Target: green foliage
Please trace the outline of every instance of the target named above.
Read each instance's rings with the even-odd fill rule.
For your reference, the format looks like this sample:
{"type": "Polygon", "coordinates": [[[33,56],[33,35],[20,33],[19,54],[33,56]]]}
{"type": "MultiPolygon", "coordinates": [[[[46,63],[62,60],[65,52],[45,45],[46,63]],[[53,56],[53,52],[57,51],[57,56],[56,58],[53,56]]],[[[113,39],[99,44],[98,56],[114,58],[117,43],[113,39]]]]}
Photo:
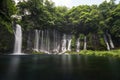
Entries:
{"type": "Polygon", "coordinates": [[[10,51],[12,50],[12,46],[13,47],[11,42],[13,41],[13,33],[12,24],[12,20],[11,16],[16,13],[17,10],[16,9],[15,2],[12,0],[1,0],[0,5],[0,50],[1,52],[10,51]]]}
{"type": "MultiPolygon", "coordinates": [[[[21,15],[24,15],[22,22],[23,29],[26,31],[26,30],[33,29],[39,29],[54,28],[64,33],[71,34],[75,35],[74,36],[74,38],[72,42],[72,48],[75,48],[75,40],[80,34],[84,34],[85,35],[89,38],[93,35],[96,34],[101,37],[98,38],[100,44],[98,45],[99,47],[99,49],[104,49],[106,46],[103,38],[103,34],[109,33],[112,35],[110,36],[119,37],[119,31],[120,33],[119,24],[119,5],[116,5],[114,2],[114,0],[110,0],[110,2],[105,1],[98,6],[96,5],[88,6],[90,5],[82,5],[75,7],[72,8],[68,10],[68,8],[64,6],[59,6],[55,7],[53,2],[46,0],[43,3],[43,0],[28,0],[28,2],[22,2],[18,4],[18,5],[20,12],[21,15]],[[26,10],[31,14],[27,15],[25,13],[26,10]],[[91,34],[90,36],[88,35],[91,34]],[[112,22],[114,23],[111,23],[112,22]]],[[[91,41],[92,42],[92,38],[90,42],[89,40],[88,43],[89,45],[90,43],[91,45],[87,46],[90,48],[92,47],[91,41]]],[[[117,43],[119,41],[113,40],[117,43]]]]}
{"type": "Polygon", "coordinates": [[[105,1],[99,5],[81,5],[74,7],[70,9],[64,6],[58,6],[56,7],[52,1],[48,0],[31,0],[20,2],[17,5],[17,9],[13,0],[1,0],[0,7],[0,36],[2,36],[0,42],[0,49],[3,50],[9,49],[11,48],[9,44],[13,41],[13,34],[12,23],[13,19],[10,17],[14,14],[17,14],[22,16],[22,20],[17,23],[20,23],[21,24],[23,31],[23,33],[34,29],[56,29],[64,33],[71,34],[73,34],[72,48],[75,48],[75,42],[77,37],[81,37],[82,39],[85,35],[86,36],[89,38],[88,44],[91,44],[89,47],[91,48],[92,46],[91,47],[92,38],[91,36],[96,34],[98,37],[100,42],[100,46],[98,45],[101,48],[105,48],[105,43],[103,39],[103,34],[107,34],[107,33],[111,34],[113,40],[115,44],[115,45],[119,45],[120,33],[120,4],[115,4],[115,1],[113,0],[108,1],[110,2],[105,1]],[[11,41],[8,41],[9,37],[11,41]],[[4,37],[1,35],[5,35],[4,37]],[[82,34],[83,36],[80,35],[82,34]]]}
{"type": "Polygon", "coordinates": [[[55,15],[55,10],[54,3],[50,1],[46,0],[45,1],[44,3],[43,0],[29,0],[26,2],[21,2],[18,4],[20,15],[23,15],[23,19],[21,23],[22,23],[23,29],[27,30],[28,29],[43,29],[51,27],[55,26],[54,25],[54,23],[56,19],[54,15],[55,15]],[[25,13],[27,12],[28,14],[25,13]],[[26,23],[28,24],[25,24],[26,23]]]}
{"type": "Polygon", "coordinates": [[[105,47],[105,43],[103,38],[100,38],[100,44],[105,47]]]}
{"type": "Polygon", "coordinates": [[[45,54],[43,52],[39,52],[33,51],[32,54],[45,54]]]}
{"type": "Polygon", "coordinates": [[[116,37],[119,37],[120,39],[120,12],[119,14],[120,10],[120,4],[118,4],[118,6],[111,12],[111,16],[112,18],[109,23],[111,26],[111,30],[110,28],[111,34],[112,34],[116,37]],[[112,22],[112,23],[111,24],[111,22],[112,22]]]}
{"type": "Polygon", "coordinates": [[[0,26],[2,30],[2,27],[6,29],[7,31],[12,32],[12,27],[10,26],[12,26],[11,22],[12,24],[12,20],[11,16],[16,13],[16,9],[15,4],[12,0],[1,0],[0,7],[0,26]]]}

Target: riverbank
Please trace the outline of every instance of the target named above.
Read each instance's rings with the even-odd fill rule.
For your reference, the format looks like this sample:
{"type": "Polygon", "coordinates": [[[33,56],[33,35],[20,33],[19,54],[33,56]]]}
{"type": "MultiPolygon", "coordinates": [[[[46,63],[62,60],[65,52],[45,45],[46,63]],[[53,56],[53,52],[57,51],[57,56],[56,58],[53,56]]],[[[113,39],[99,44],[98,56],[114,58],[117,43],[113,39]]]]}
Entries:
{"type": "Polygon", "coordinates": [[[68,52],[66,53],[73,54],[77,54],[88,55],[101,56],[106,56],[119,57],[120,59],[120,49],[116,50],[106,51],[99,51],[85,50],[81,50],[80,52],[76,52],[70,51],[72,52],[68,52]]]}
{"type": "MultiPolygon", "coordinates": [[[[81,50],[80,52],[70,51],[65,52],[65,53],[70,54],[76,54],[85,55],[98,56],[102,56],[109,57],[107,56],[115,57],[119,57],[120,59],[120,49],[116,49],[118,50],[105,51],[100,51],[86,50],[81,50]]],[[[39,52],[33,51],[32,54],[45,54],[43,52],[39,52]]]]}

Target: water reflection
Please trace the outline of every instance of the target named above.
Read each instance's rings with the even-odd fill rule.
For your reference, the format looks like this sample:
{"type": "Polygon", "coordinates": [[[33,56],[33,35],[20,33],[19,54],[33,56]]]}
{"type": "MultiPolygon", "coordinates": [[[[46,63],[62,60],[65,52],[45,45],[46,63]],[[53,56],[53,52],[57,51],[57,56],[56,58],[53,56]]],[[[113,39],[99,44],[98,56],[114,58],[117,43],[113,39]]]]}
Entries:
{"type": "Polygon", "coordinates": [[[82,68],[83,64],[82,60],[83,61],[82,59],[83,57],[79,55],[77,55],[75,56],[77,60],[76,59],[77,67],[76,65],[77,69],[80,68],[78,69],[82,68]]]}
{"type": "Polygon", "coordinates": [[[71,78],[72,72],[72,60],[71,55],[67,55],[63,54],[62,57],[62,64],[63,74],[63,78],[67,79],[66,80],[71,78]]]}
{"type": "Polygon", "coordinates": [[[17,75],[20,62],[20,57],[18,56],[14,56],[10,58],[10,63],[7,71],[8,71],[6,74],[6,75],[5,79],[2,80],[16,80],[16,77],[17,75]]]}
{"type": "Polygon", "coordinates": [[[24,56],[26,55],[20,56],[11,55],[7,56],[0,56],[0,76],[3,75],[0,78],[0,80],[120,80],[120,76],[119,78],[120,72],[120,59],[113,58],[109,57],[100,57],[92,56],[74,55],[63,54],[61,55],[32,55],[24,56]]]}
{"type": "Polygon", "coordinates": [[[81,62],[81,56],[80,55],[76,55],[78,65],[79,64],[80,66],[81,62]]]}
{"type": "Polygon", "coordinates": [[[89,64],[88,60],[89,62],[88,57],[88,56],[84,56],[85,65],[88,66],[89,64]]]}
{"type": "Polygon", "coordinates": [[[113,57],[108,57],[109,62],[111,71],[113,76],[113,78],[114,80],[118,80],[119,78],[119,70],[117,69],[119,69],[118,65],[119,67],[118,63],[119,64],[117,60],[118,59],[111,58],[113,57]]]}

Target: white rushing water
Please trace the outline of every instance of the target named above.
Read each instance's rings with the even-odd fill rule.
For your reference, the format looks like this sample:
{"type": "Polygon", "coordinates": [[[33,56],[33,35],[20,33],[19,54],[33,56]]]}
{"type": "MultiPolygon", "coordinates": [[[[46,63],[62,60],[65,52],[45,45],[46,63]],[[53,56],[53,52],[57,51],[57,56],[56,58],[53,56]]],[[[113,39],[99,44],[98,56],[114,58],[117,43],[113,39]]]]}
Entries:
{"type": "Polygon", "coordinates": [[[62,41],[62,45],[61,50],[63,54],[66,50],[66,34],[64,34],[63,37],[62,41]]]}
{"type": "Polygon", "coordinates": [[[67,51],[71,51],[71,46],[72,36],[73,35],[69,34],[62,33],[54,29],[52,30],[53,29],[41,30],[37,30],[36,28],[36,30],[29,32],[28,37],[28,39],[26,43],[27,43],[27,50],[31,50],[30,51],[32,50],[36,52],[41,52],[51,54],[56,54],[63,53],[67,51]]]}
{"type": "Polygon", "coordinates": [[[71,47],[72,35],[67,35],[67,50],[70,51],[71,51],[71,47]]]}
{"type": "Polygon", "coordinates": [[[110,48],[106,35],[104,33],[104,40],[106,44],[108,52],[110,49],[110,48]]]}
{"type": "Polygon", "coordinates": [[[18,24],[16,24],[15,39],[14,49],[14,53],[13,54],[17,55],[21,55],[22,53],[21,54],[22,42],[22,33],[21,26],[18,24]]]}
{"type": "Polygon", "coordinates": [[[39,30],[35,30],[35,40],[34,47],[34,51],[39,51],[39,39],[40,31],[39,30]]]}
{"type": "Polygon", "coordinates": [[[78,37],[76,41],[76,52],[79,52],[80,50],[80,38],[78,37]]]}

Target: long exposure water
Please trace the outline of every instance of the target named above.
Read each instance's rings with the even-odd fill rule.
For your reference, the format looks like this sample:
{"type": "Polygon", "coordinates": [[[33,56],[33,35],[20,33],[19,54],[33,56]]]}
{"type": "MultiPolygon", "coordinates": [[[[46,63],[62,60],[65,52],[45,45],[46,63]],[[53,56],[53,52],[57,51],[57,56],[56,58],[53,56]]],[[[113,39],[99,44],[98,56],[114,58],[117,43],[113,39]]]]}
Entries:
{"type": "Polygon", "coordinates": [[[21,26],[18,24],[16,24],[15,39],[14,49],[14,53],[12,54],[19,55],[23,53],[21,53],[22,45],[22,33],[21,26]]]}
{"type": "Polygon", "coordinates": [[[120,80],[120,60],[119,58],[105,57],[86,56],[80,55],[54,55],[43,54],[39,55],[0,55],[0,80],[120,80]]]}

